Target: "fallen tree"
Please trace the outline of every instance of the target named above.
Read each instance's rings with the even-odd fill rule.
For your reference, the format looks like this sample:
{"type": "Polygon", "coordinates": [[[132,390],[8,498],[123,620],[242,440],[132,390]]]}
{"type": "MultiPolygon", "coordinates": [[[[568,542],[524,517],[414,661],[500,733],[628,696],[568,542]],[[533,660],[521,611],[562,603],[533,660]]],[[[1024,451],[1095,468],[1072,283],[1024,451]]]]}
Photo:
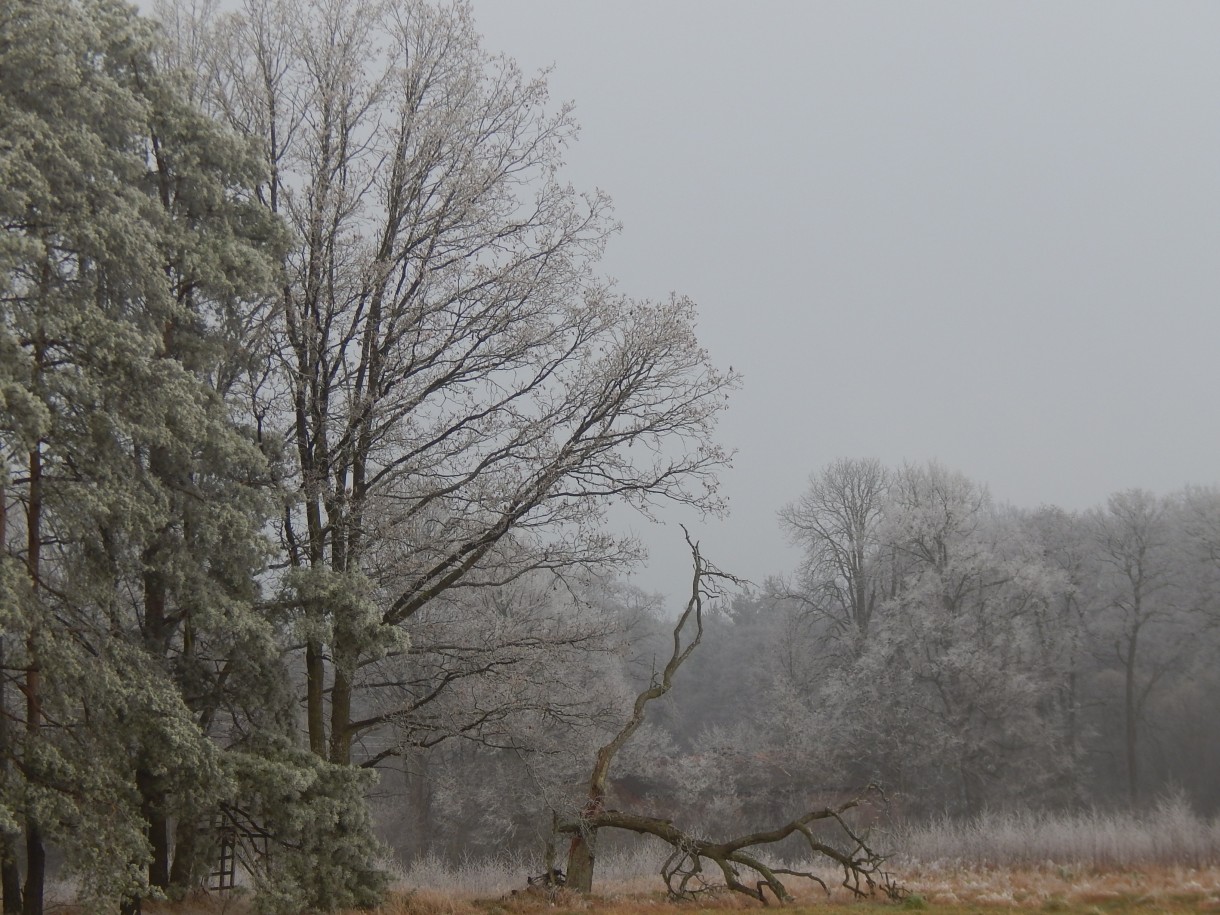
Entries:
{"type": "Polygon", "coordinates": [[[826,882],[812,871],[771,864],[761,858],[758,850],[798,835],[813,855],[827,858],[843,870],[842,885],[857,896],[873,895],[879,887],[892,898],[901,893],[881,867],[884,860],[844,818],[844,814],[861,803],[866,794],[880,790],[872,786],[837,806],[811,810],[776,828],[752,832],[719,841],[691,835],[668,819],[609,809],[606,804],[609,775],[614,758],[645,721],[647,705],[671,690],[676,672],[697,647],[703,637],[704,602],[718,596],[723,583],[740,584],[739,580],[708,562],[684,528],[694,564],[691,594],[685,609],[674,626],[672,652],[663,669],[636,698],[629,721],[598,751],[591,774],[586,800],[575,819],[556,821],[556,832],[571,836],[566,883],[569,890],[591,892],[598,831],[609,827],[657,837],[673,848],[660,871],[671,897],[686,900],[721,886],[763,902],[789,902],[792,898],[781,877],[810,879],[829,892],[826,882]],[[840,843],[831,845],[815,834],[814,825],[826,820],[837,828],[840,843]],[[704,863],[715,865],[710,880],[704,863]],[[714,882],[717,870],[724,884],[714,882]]]}

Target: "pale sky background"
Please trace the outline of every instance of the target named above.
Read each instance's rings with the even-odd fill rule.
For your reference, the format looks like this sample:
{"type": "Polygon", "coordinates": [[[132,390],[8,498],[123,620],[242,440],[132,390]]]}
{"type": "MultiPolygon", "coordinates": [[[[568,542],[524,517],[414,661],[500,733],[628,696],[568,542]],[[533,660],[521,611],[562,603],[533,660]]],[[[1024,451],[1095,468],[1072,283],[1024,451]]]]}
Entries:
{"type": "Polygon", "coordinates": [[[473,0],[487,48],[514,56],[528,73],[549,65],[553,98],[575,100],[582,138],[568,156],[567,177],[578,187],[608,190],[624,227],[603,263],[625,294],[653,299],[684,292],[700,303],[700,335],[719,363],[740,369],[746,378],[721,426],[721,440],[738,455],[722,482],[733,509],[724,523],[666,511],[669,527],[630,522],[652,549],[652,561],[633,578],[638,586],[682,597],[690,563],[675,522],[684,519],[718,565],[756,581],[793,570],[798,556],[776,524],[776,510],[800,494],[810,473],[838,457],[876,457],[891,465],[934,458],[986,485],[1000,502],[1088,509],[1119,489],[1138,486],[1161,492],[1220,479],[1220,13],[1219,3],[1035,2],[728,2],[724,0],[473,0]]]}

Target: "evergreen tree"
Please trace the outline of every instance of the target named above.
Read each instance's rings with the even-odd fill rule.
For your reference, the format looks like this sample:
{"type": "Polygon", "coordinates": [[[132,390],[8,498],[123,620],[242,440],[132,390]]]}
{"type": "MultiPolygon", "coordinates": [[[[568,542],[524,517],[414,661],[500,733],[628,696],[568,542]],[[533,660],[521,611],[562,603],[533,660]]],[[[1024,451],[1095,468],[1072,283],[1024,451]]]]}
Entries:
{"type": "MultiPolygon", "coordinates": [[[[320,798],[354,799],[366,783],[350,772],[318,773],[316,763],[286,749],[293,730],[276,623],[259,604],[258,578],[268,551],[261,530],[275,504],[271,473],[254,431],[235,424],[236,399],[249,389],[250,341],[259,332],[281,231],[253,194],[261,166],[244,143],[192,108],[180,83],[160,65],[156,29],[122,2],[57,0],[6,4],[0,26],[0,214],[6,229],[0,246],[0,327],[4,506],[2,586],[6,674],[21,680],[25,709],[8,705],[2,780],[5,910],[42,911],[46,844],[55,844],[93,902],[136,911],[147,894],[191,885],[207,850],[197,831],[221,810],[253,807],[285,782],[316,787],[283,796],[275,842],[312,835],[297,873],[333,855],[320,798]],[[13,871],[18,836],[24,834],[26,874],[21,888],[13,871]]],[[[294,900],[366,900],[380,887],[368,864],[375,852],[366,822],[353,822],[341,840],[364,895],[306,885],[294,900]]]]}

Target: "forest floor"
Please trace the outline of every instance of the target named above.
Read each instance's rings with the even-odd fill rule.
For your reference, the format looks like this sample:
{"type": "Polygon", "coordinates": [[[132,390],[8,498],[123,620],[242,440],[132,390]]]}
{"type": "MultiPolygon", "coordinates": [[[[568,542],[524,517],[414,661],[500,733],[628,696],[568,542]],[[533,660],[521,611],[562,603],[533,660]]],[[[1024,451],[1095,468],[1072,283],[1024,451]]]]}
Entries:
{"type": "MultiPolygon", "coordinates": [[[[1220,913],[1220,867],[1153,867],[1131,871],[1088,872],[1050,865],[1034,868],[974,868],[940,865],[894,875],[907,894],[901,902],[881,897],[857,900],[838,887],[828,895],[817,889],[799,891],[795,904],[772,909],[794,915],[864,915],[918,911],[933,915],[985,915],[1002,912],[1033,912],[1069,915],[1186,915],[1190,913],[1220,913]]],[[[656,887],[660,879],[653,877],[651,887],[636,882],[602,887],[588,898],[563,890],[523,889],[492,897],[457,890],[397,890],[378,910],[345,915],[559,915],[572,912],[584,915],[701,915],[708,912],[763,908],[757,903],[732,893],[708,894],[695,902],[671,903],[656,887]]],[[[239,899],[215,895],[190,904],[145,908],[149,915],[245,915],[249,911],[239,899]]]]}

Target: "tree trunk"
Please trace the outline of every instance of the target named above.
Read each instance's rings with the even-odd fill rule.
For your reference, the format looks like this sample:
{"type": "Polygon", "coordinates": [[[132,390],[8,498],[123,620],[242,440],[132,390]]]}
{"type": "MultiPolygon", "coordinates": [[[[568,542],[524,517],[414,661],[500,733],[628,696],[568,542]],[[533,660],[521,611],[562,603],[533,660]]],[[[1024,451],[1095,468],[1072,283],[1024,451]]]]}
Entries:
{"type": "Polygon", "coordinates": [[[352,686],[350,675],[341,665],[336,664],[331,694],[331,710],[329,759],[333,763],[341,765],[351,765],[351,737],[350,733],[352,686]]]}
{"type": "MultiPolygon", "coordinates": [[[[643,721],[643,702],[637,700],[635,711],[631,720],[613,740],[599,750],[591,776],[588,793],[588,799],[581,812],[582,829],[574,834],[569,848],[566,878],[566,885],[569,889],[585,893],[591,893],[595,860],[597,831],[589,822],[604,811],[609,769],[616,753],[643,721]]],[[[655,687],[647,693],[661,688],[655,687]]]]}
{"type": "MultiPolygon", "coordinates": [[[[144,638],[146,647],[158,665],[167,665],[172,628],[167,616],[168,585],[159,568],[164,559],[158,544],[165,532],[159,532],[157,541],[144,552],[146,571],[144,575],[144,638]]],[[[139,765],[136,772],[136,782],[141,795],[141,812],[147,823],[147,833],[152,856],[148,866],[149,885],[164,890],[169,885],[169,831],[165,812],[166,800],[165,793],[152,773],[146,765],[139,765]]],[[[154,462],[164,468],[165,461],[154,462]]]]}
{"type": "Polygon", "coordinates": [[[581,892],[591,892],[595,859],[596,828],[593,821],[604,814],[610,767],[616,755],[644,722],[648,703],[664,695],[672,688],[674,675],[682,664],[698,646],[703,635],[702,610],[707,578],[721,578],[737,583],[737,579],[712,567],[702,558],[697,544],[686,534],[687,543],[691,550],[694,568],[691,594],[686,607],[672,631],[672,651],[659,679],[654,677],[652,684],[637,695],[630,718],[613,738],[599,749],[589,781],[588,798],[579,818],[579,828],[574,831],[568,858],[566,887],[581,892]],[[690,635],[686,627],[693,620],[694,633],[690,635]],[[690,640],[683,644],[684,636],[690,640]]]}
{"type": "Polygon", "coordinates": [[[27,858],[26,879],[23,893],[22,908],[23,915],[43,915],[44,886],[46,857],[41,830],[36,822],[29,822],[26,829],[26,852],[27,858]]]}
{"type": "Polygon", "coordinates": [[[592,891],[596,829],[592,827],[587,827],[573,837],[569,850],[565,886],[578,892],[588,893],[592,891]]]}
{"type": "MultiPolygon", "coordinates": [[[[18,915],[22,910],[21,878],[17,858],[17,844],[13,835],[5,834],[0,840],[0,889],[3,901],[2,908],[4,915],[18,915]]],[[[6,782],[11,774],[9,760],[11,749],[9,745],[8,720],[5,691],[5,680],[2,673],[4,660],[4,639],[0,635],[0,761],[0,776],[6,782]]],[[[3,544],[4,528],[3,504],[4,494],[0,490],[0,544],[3,544]]]]}
{"type": "Polygon", "coordinates": [[[0,864],[0,885],[2,885],[4,915],[19,915],[22,911],[22,898],[21,879],[16,854],[18,850],[13,836],[5,835],[0,848],[0,854],[3,854],[3,860],[0,864]]]}
{"type": "Polygon", "coordinates": [[[1125,753],[1130,804],[1135,807],[1139,802],[1138,755],[1138,712],[1136,694],[1136,659],[1139,631],[1138,625],[1133,628],[1129,640],[1125,660],[1125,753]]]}
{"type": "MultiPolygon", "coordinates": [[[[20,915],[22,903],[21,882],[15,837],[7,833],[0,837],[0,901],[4,915],[20,915]]],[[[11,752],[6,688],[8,679],[4,676],[5,648],[4,636],[0,634],[0,781],[7,783],[11,775],[11,752]]],[[[7,542],[7,495],[9,479],[6,465],[0,464],[0,530],[0,551],[7,542]]]]}
{"type": "Polygon", "coordinates": [[[164,811],[165,794],[158,784],[155,776],[144,767],[140,767],[136,774],[137,785],[140,791],[142,800],[142,813],[147,824],[147,832],[151,853],[148,872],[149,885],[163,890],[168,888],[170,880],[169,867],[170,844],[168,822],[164,811]]]}
{"type": "MultiPolygon", "coordinates": [[[[29,462],[27,567],[32,591],[38,593],[40,577],[42,478],[41,444],[36,444],[29,454],[29,462]]],[[[27,810],[26,836],[26,874],[22,903],[24,915],[42,915],[46,860],[42,833],[32,811],[27,810]]],[[[36,641],[32,630],[27,640],[28,664],[26,672],[26,718],[27,745],[32,745],[38,738],[41,727],[42,708],[41,679],[36,641]]]]}
{"type": "Polygon", "coordinates": [[[184,892],[194,889],[199,884],[199,876],[197,872],[197,860],[199,849],[199,825],[191,820],[180,820],[176,823],[173,861],[169,876],[169,885],[184,892]]]}
{"type": "Polygon", "coordinates": [[[1066,745],[1070,760],[1070,779],[1071,799],[1073,804],[1080,805],[1084,801],[1080,774],[1081,744],[1079,732],[1077,704],[1077,675],[1075,671],[1075,659],[1072,660],[1073,667],[1067,678],[1066,699],[1067,704],[1066,719],[1067,740],[1066,745]]]}
{"type": "Polygon", "coordinates": [[[325,667],[321,643],[312,638],[307,641],[306,650],[307,694],[307,721],[310,749],[317,756],[325,758],[327,754],[324,711],[325,667]]]}

